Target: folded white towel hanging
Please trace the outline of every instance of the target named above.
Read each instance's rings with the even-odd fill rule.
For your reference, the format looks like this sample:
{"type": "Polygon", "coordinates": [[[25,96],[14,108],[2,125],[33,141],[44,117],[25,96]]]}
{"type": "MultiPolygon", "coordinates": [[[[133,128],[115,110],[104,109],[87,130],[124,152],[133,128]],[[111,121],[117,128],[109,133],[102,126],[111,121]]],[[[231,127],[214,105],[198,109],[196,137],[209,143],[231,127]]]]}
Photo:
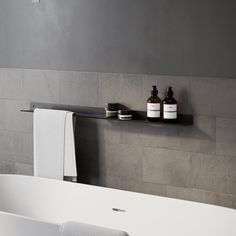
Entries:
{"type": "Polygon", "coordinates": [[[60,236],[128,236],[128,234],[127,233],[123,231],[117,230],[101,227],[85,224],[84,224],[77,222],[66,222],[60,226],[59,235],[60,236]]]}
{"type": "Polygon", "coordinates": [[[67,112],[66,116],[65,131],[64,158],[64,176],[67,176],[75,178],[77,177],[76,161],[75,148],[74,129],[74,113],[72,112],[67,112]]]}
{"type": "Polygon", "coordinates": [[[74,135],[74,131],[73,112],[63,111],[59,110],[41,109],[35,109],[34,112],[34,175],[36,176],[49,178],[63,180],[63,176],[69,176],[75,178],[77,177],[76,162],[75,148],[74,135]]]}

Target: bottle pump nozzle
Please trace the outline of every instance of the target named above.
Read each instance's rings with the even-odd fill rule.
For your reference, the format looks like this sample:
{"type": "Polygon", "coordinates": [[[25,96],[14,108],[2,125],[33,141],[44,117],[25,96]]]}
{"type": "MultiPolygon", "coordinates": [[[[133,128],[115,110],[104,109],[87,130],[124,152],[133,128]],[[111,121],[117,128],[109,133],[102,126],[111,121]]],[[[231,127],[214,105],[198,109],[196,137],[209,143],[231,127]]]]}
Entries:
{"type": "Polygon", "coordinates": [[[153,87],[153,90],[151,92],[152,95],[156,96],[158,93],[158,91],[156,85],[151,86],[153,87]]]}
{"type": "Polygon", "coordinates": [[[172,87],[169,87],[167,90],[167,95],[168,97],[172,97],[173,96],[173,92],[172,87]]]}

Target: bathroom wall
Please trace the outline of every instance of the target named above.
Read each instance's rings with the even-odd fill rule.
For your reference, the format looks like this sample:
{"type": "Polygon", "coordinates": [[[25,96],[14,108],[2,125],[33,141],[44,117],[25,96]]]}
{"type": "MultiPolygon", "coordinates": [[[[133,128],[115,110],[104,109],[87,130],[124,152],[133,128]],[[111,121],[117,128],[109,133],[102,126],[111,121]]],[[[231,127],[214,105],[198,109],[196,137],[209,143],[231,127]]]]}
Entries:
{"type": "Polygon", "coordinates": [[[117,122],[113,123],[105,120],[83,119],[79,120],[78,154],[80,182],[122,189],[147,193],[214,204],[236,208],[236,113],[235,109],[236,93],[236,80],[225,78],[212,78],[173,76],[121,74],[39,70],[13,69],[0,69],[0,107],[1,111],[0,122],[0,173],[33,174],[32,120],[33,116],[31,113],[22,113],[19,109],[28,109],[31,101],[92,106],[103,106],[105,101],[118,101],[133,109],[145,110],[146,101],[152,84],[158,84],[161,97],[165,88],[169,85],[173,86],[176,98],[179,100],[181,113],[194,114],[194,127],[168,127],[159,128],[137,124],[117,122]]]}
{"type": "Polygon", "coordinates": [[[41,4],[32,4],[30,0],[0,0],[0,68],[0,152],[0,173],[33,175],[33,114],[23,113],[19,109],[28,109],[31,101],[91,106],[103,106],[104,102],[119,102],[133,109],[146,110],[146,103],[152,84],[157,84],[162,98],[165,87],[173,86],[181,113],[194,114],[194,126],[186,127],[166,127],[160,128],[129,123],[111,122],[105,120],[79,119],[78,154],[80,182],[208,203],[236,208],[236,66],[235,0],[224,1],[218,0],[193,1],[183,0],[177,2],[168,0],[41,0],[41,4]]]}
{"type": "Polygon", "coordinates": [[[202,1],[196,0],[79,0],[41,0],[41,4],[32,4],[32,0],[0,0],[0,63],[1,67],[47,69],[129,73],[208,76],[229,77],[236,78],[236,43],[236,16],[235,12],[236,6],[236,0],[206,0],[202,1]]]}

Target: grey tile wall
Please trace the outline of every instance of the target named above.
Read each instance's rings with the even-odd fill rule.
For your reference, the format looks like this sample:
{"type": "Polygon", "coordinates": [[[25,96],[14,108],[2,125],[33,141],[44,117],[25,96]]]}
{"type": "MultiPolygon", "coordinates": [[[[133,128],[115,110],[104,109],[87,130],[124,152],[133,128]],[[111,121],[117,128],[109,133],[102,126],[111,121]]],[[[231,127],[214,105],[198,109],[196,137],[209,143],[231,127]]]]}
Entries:
{"type": "Polygon", "coordinates": [[[27,109],[31,101],[91,106],[103,106],[104,102],[119,102],[133,109],[146,110],[146,103],[152,84],[157,84],[161,98],[167,86],[173,86],[175,96],[179,102],[180,111],[189,114],[194,114],[194,126],[181,128],[177,127],[160,128],[136,124],[117,122],[110,122],[105,120],[83,119],[79,120],[77,137],[79,177],[81,182],[168,197],[178,198],[236,208],[236,114],[235,110],[236,100],[236,80],[224,78],[204,78],[173,76],[118,74],[64,71],[9,69],[0,69],[0,173],[33,175],[33,116],[29,113],[21,113],[19,109],[27,109]]]}
{"type": "Polygon", "coordinates": [[[61,72],[63,75],[60,80],[60,85],[59,102],[61,103],[68,104],[77,105],[79,100],[84,106],[98,106],[99,90],[99,81],[98,74],[96,73],[86,73],[66,72],[61,72]]]}
{"type": "Polygon", "coordinates": [[[217,142],[216,149],[216,153],[222,155],[227,155],[231,156],[236,157],[236,147],[235,143],[236,139],[236,119],[217,118],[216,122],[217,126],[216,138],[217,142]]]}
{"type": "Polygon", "coordinates": [[[190,176],[190,153],[186,152],[172,150],[153,148],[144,148],[143,151],[143,181],[147,182],[167,185],[185,187],[189,187],[190,183],[189,184],[190,176]]]}

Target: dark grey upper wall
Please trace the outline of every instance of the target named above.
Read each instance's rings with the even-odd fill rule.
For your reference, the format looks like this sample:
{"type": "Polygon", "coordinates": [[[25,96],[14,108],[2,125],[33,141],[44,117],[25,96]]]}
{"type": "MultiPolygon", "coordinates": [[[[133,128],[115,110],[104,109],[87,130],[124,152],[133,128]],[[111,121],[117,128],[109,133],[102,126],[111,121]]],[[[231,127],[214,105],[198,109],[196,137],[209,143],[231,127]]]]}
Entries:
{"type": "Polygon", "coordinates": [[[11,67],[71,70],[113,72],[144,73],[164,74],[236,77],[236,0],[230,0],[41,0],[41,4],[32,4],[30,0],[0,0],[0,67],[11,67]]]}

